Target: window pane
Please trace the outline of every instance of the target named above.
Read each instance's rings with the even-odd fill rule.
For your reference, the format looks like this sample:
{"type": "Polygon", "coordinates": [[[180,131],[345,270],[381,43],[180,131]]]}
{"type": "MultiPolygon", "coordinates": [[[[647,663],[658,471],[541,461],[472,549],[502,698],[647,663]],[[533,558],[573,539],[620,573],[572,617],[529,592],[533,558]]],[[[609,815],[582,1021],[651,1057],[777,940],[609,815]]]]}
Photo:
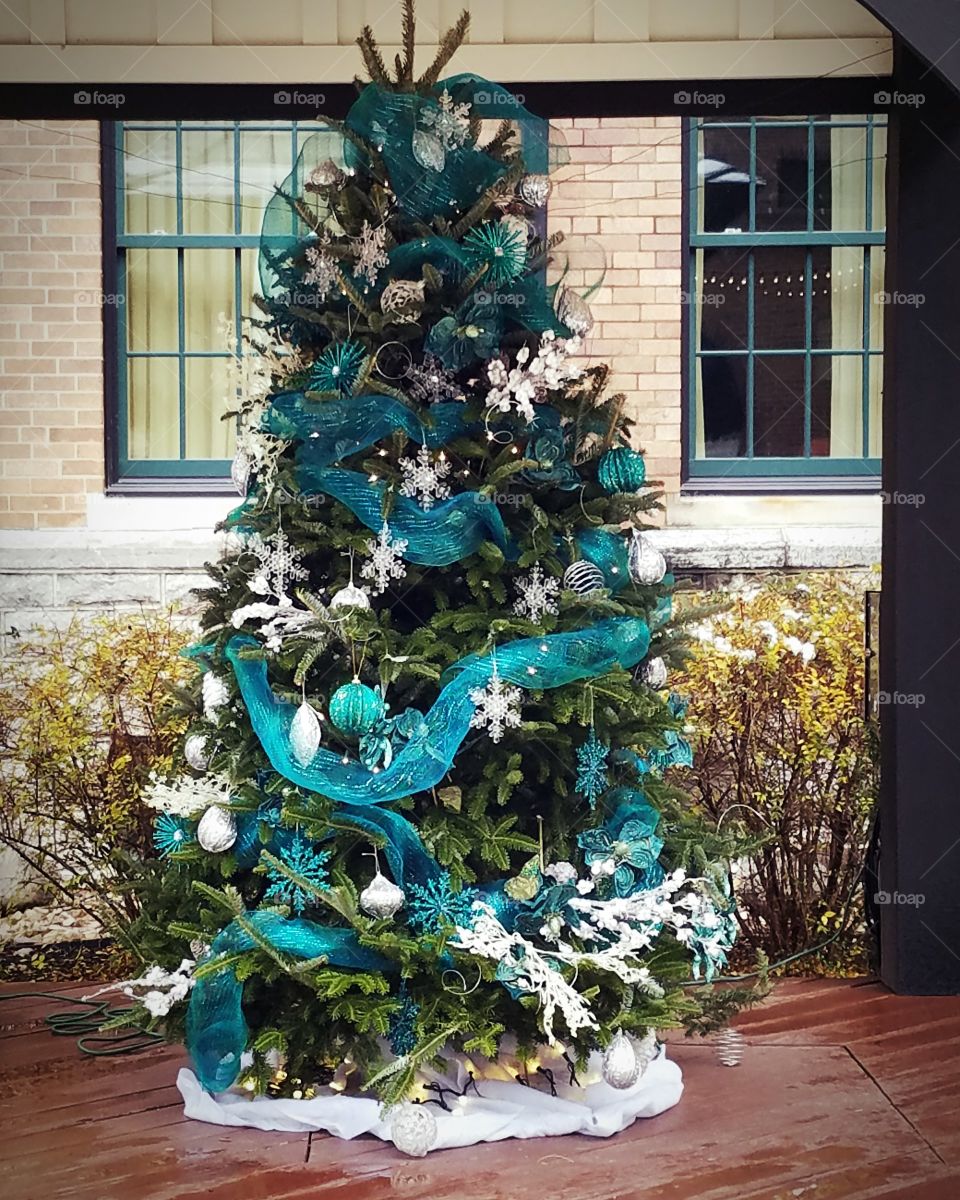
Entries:
{"type": "Polygon", "coordinates": [[[700,326],[699,348],[703,350],[744,350],[747,346],[748,269],[749,251],[744,248],[708,248],[698,253],[699,267],[699,289],[696,298],[696,311],[700,326]]]}
{"type": "Polygon", "coordinates": [[[879,123],[875,120],[873,130],[872,175],[871,228],[875,230],[886,230],[885,188],[887,157],[887,127],[885,123],[879,123]]]}
{"type": "Polygon", "coordinates": [[[697,373],[698,402],[697,411],[697,434],[698,454],[707,457],[742,457],[746,451],[747,378],[748,360],[747,355],[711,355],[697,359],[697,373]]]}
{"type": "Polygon", "coordinates": [[[807,126],[770,127],[758,125],[756,132],[756,229],[772,232],[784,232],[807,229],[808,131],[807,126]]]}
{"type": "Polygon", "coordinates": [[[184,130],[181,135],[182,159],[183,232],[189,234],[229,234],[234,232],[234,142],[232,128],[220,130],[184,130]]]}
{"type": "Polygon", "coordinates": [[[179,457],[179,370],[177,357],[128,358],[127,363],[128,422],[128,457],[134,459],[175,459],[179,457]]]}
{"type": "Polygon", "coordinates": [[[865,228],[868,157],[868,131],[865,125],[817,126],[814,136],[815,151],[814,174],[814,229],[861,230],[865,228]]]}
{"type": "Polygon", "coordinates": [[[197,357],[185,359],[186,441],[186,457],[193,459],[220,459],[233,457],[235,442],[235,428],[233,422],[221,420],[227,409],[228,370],[229,362],[228,358],[197,357]]]}
{"type": "Polygon", "coordinates": [[[125,130],[123,138],[124,223],[128,233],[176,233],[176,138],[173,130],[125,130]]]}
{"type": "Polygon", "coordinates": [[[803,348],[805,344],[805,303],[807,250],[797,246],[760,247],[755,252],[754,308],[755,314],[755,344],[758,348],[773,349],[803,348]]]}
{"type": "Polygon", "coordinates": [[[816,348],[831,349],[860,349],[863,342],[864,254],[863,247],[817,248],[811,252],[812,266],[812,345],[816,348]]]}
{"type": "Polygon", "coordinates": [[[791,457],[804,455],[804,357],[799,355],[769,356],[756,354],[754,370],[754,454],[759,457],[791,457]]]}
{"type": "Polygon", "coordinates": [[[241,223],[242,233],[260,235],[264,207],[274,194],[274,187],[282,183],[292,170],[292,135],[289,128],[281,130],[257,131],[241,131],[240,171],[241,223]]]}
{"type": "Polygon", "coordinates": [[[224,349],[223,338],[219,328],[222,315],[235,322],[235,250],[231,248],[184,249],[184,324],[185,346],[187,350],[219,351],[224,349]]]}
{"type": "Polygon", "coordinates": [[[811,367],[811,455],[817,457],[857,458],[863,455],[862,388],[863,357],[859,355],[838,356],[818,355],[813,357],[811,367]]]}
{"type": "Polygon", "coordinates": [[[131,351],[178,351],[178,300],[177,249],[144,250],[135,248],[128,251],[126,257],[126,281],[127,287],[125,313],[127,332],[127,348],[131,351]]]}
{"type": "Polygon", "coordinates": [[[703,232],[746,231],[749,226],[750,149],[749,130],[708,123],[703,127],[699,136],[697,213],[699,230],[703,232]]]}

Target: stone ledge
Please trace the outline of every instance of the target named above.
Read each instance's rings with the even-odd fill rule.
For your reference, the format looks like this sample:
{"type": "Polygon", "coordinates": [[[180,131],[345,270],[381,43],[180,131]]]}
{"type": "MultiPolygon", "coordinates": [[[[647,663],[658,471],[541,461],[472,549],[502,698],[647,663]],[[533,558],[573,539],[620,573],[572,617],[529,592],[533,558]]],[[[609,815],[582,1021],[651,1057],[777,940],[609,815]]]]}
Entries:
{"type": "Polygon", "coordinates": [[[873,567],[880,563],[881,547],[880,532],[875,526],[852,526],[826,525],[821,527],[769,527],[706,529],[675,526],[649,532],[650,539],[665,556],[671,569],[682,571],[699,570],[738,571],[784,569],[820,569],[873,567]]]}

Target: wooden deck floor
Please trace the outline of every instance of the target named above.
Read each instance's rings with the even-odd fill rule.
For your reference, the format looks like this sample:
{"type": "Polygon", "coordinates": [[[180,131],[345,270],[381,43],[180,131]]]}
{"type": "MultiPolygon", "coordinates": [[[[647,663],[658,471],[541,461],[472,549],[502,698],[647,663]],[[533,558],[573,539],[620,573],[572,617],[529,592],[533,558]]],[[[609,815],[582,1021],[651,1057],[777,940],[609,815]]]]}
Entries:
{"type": "Polygon", "coordinates": [[[573,1137],[493,1144],[411,1160],[371,1137],[345,1143],[331,1138],[226,1129],[183,1120],[174,1081],[183,1054],[165,1047],[118,1059],[83,1059],[70,1038],[51,1036],[41,1023],[55,1002],[15,999],[0,1004],[0,1195],[9,1200],[309,1200],[378,1200],[400,1196],[420,1200],[545,1200],[627,1200],[960,1200],[960,998],[901,998],[876,985],[854,986],[846,982],[790,981],[780,984],[765,1006],[739,1019],[748,1044],[739,1068],[719,1067],[710,1046],[677,1040],[670,1051],[685,1072],[686,1094],[678,1107],[608,1140],[573,1137]]]}

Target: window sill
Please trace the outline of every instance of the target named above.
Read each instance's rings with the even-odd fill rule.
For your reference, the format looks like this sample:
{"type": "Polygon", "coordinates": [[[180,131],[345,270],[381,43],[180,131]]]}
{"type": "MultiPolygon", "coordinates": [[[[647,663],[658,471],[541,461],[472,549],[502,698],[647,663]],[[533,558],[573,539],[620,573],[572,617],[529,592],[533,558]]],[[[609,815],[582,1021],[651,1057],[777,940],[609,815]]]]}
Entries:
{"type": "Polygon", "coordinates": [[[881,488],[881,477],[877,474],[850,476],[730,476],[726,475],[689,477],[681,484],[681,495],[711,494],[756,495],[854,494],[877,495],[881,488]]]}

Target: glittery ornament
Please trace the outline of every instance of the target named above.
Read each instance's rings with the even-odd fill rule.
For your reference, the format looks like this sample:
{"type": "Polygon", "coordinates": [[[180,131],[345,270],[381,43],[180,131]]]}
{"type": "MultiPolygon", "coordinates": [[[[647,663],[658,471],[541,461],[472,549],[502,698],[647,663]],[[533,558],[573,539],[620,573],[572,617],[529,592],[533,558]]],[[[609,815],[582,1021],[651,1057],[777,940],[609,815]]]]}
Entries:
{"type": "Polygon", "coordinates": [[[237,836],[236,820],[232,812],[217,806],[210,806],[202,816],[196,830],[197,841],[203,849],[213,853],[221,853],[230,849],[235,843],[237,836]]]}
{"type": "Polygon", "coordinates": [[[195,961],[202,959],[210,950],[210,944],[198,938],[190,939],[189,947],[195,961]]]}
{"type": "Polygon", "coordinates": [[[563,576],[563,587],[582,597],[606,586],[605,578],[602,570],[593,563],[586,560],[577,560],[569,565],[566,569],[563,576]]]}
{"type": "Polygon", "coordinates": [[[519,727],[521,721],[520,706],[522,693],[519,688],[504,683],[500,677],[494,664],[493,670],[486,687],[470,689],[469,696],[476,708],[470,722],[472,728],[486,729],[492,741],[496,743],[500,742],[506,729],[519,727]]]}
{"type": "Polygon", "coordinates": [[[666,573],[666,562],[662,554],[636,529],[633,534],[628,554],[629,571],[632,580],[636,583],[649,586],[660,582],[666,573]]]}
{"type": "Polygon", "coordinates": [[[208,720],[216,720],[216,714],[227,702],[229,698],[229,690],[224,680],[212,671],[204,672],[202,683],[202,699],[204,714],[208,720]]]}
{"type": "Polygon", "coordinates": [[[432,1112],[424,1105],[403,1102],[393,1113],[389,1125],[391,1139],[398,1150],[412,1157],[424,1157],[435,1143],[437,1136],[437,1122],[432,1112]]]}
{"type": "Polygon", "coordinates": [[[594,318],[588,305],[578,293],[569,288],[564,288],[560,291],[556,304],[557,316],[572,333],[578,336],[583,336],[590,332],[594,323],[594,318]]]}
{"type": "Polygon", "coordinates": [[[602,1074],[604,1081],[610,1086],[619,1090],[630,1089],[637,1081],[640,1074],[641,1064],[630,1039],[622,1030],[618,1030],[603,1055],[602,1074]]]}
{"type": "Polygon", "coordinates": [[[640,1075],[644,1074],[647,1068],[657,1057],[659,1053],[659,1045],[655,1028],[649,1028],[641,1039],[634,1046],[640,1065],[640,1075]]]}
{"type": "Polygon", "coordinates": [[[600,459],[598,467],[598,482],[608,494],[637,492],[643,485],[646,475],[645,463],[642,455],[627,446],[618,446],[604,453],[600,459]]]}
{"type": "Polygon", "coordinates": [[[644,683],[655,691],[664,687],[668,678],[668,670],[664,661],[660,656],[647,660],[642,669],[641,674],[644,683]]]}
{"type": "Polygon", "coordinates": [[[383,699],[379,692],[355,679],[350,683],[339,687],[330,698],[328,709],[329,719],[336,728],[346,735],[359,736],[370,731],[384,715],[385,707],[383,699]]]}
{"type": "Polygon", "coordinates": [[[518,190],[521,200],[534,207],[539,208],[546,204],[552,190],[552,183],[548,175],[540,174],[528,174],[521,179],[518,190]]]}
{"type": "Polygon", "coordinates": [[[308,765],[315,756],[321,740],[321,727],[318,715],[309,703],[304,700],[299,706],[291,724],[290,733],[290,742],[294,757],[302,765],[308,765]]]}
{"type": "Polygon", "coordinates": [[[346,176],[342,169],[330,158],[312,168],[304,185],[304,191],[315,192],[328,189],[340,190],[346,182],[346,176]]]}
{"type": "Polygon", "coordinates": [[[356,341],[349,340],[329,346],[317,359],[311,371],[306,390],[349,393],[357,379],[366,353],[363,347],[356,341]]]}
{"type": "Polygon", "coordinates": [[[328,607],[334,609],[345,607],[354,607],[366,609],[371,608],[371,601],[368,592],[363,588],[352,583],[348,583],[331,597],[328,607]]]}
{"type": "Polygon", "coordinates": [[[718,1062],[723,1066],[732,1067],[738,1066],[742,1059],[744,1047],[743,1035],[736,1028],[728,1027],[720,1032],[716,1038],[714,1044],[715,1051],[718,1062]]]}
{"type": "Polygon", "coordinates": [[[230,471],[231,479],[238,494],[245,497],[247,494],[252,466],[251,461],[244,451],[238,450],[232,462],[230,471]]]}
{"type": "Polygon", "coordinates": [[[376,284],[380,269],[389,266],[389,257],[386,250],[386,229],[383,225],[374,227],[364,220],[360,235],[353,239],[356,252],[355,271],[358,277],[363,277],[371,287],[376,284]]]}
{"type": "Polygon", "coordinates": [[[488,268],[483,277],[484,285],[490,284],[496,287],[509,283],[521,274],[526,262],[526,239],[510,221],[489,221],[474,227],[465,236],[462,243],[463,251],[471,268],[477,270],[482,267],[488,268]]]}
{"type": "Polygon", "coordinates": [[[207,746],[207,737],[202,734],[192,734],[186,738],[183,749],[184,757],[189,766],[199,771],[205,771],[209,765],[210,755],[207,746]]]}
{"type": "Polygon", "coordinates": [[[446,156],[442,142],[432,133],[425,130],[418,129],[413,132],[411,146],[413,155],[418,164],[426,169],[439,173],[444,168],[446,156]]]}
{"type": "Polygon", "coordinates": [[[369,915],[378,919],[387,919],[393,916],[396,911],[403,906],[406,897],[402,889],[384,876],[378,871],[370,882],[359,895],[359,903],[362,910],[369,915]]]}
{"type": "Polygon", "coordinates": [[[418,281],[402,279],[397,279],[388,284],[381,295],[380,306],[385,317],[397,324],[416,323],[421,315],[425,298],[425,284],[423,280],[418,281]]]}

